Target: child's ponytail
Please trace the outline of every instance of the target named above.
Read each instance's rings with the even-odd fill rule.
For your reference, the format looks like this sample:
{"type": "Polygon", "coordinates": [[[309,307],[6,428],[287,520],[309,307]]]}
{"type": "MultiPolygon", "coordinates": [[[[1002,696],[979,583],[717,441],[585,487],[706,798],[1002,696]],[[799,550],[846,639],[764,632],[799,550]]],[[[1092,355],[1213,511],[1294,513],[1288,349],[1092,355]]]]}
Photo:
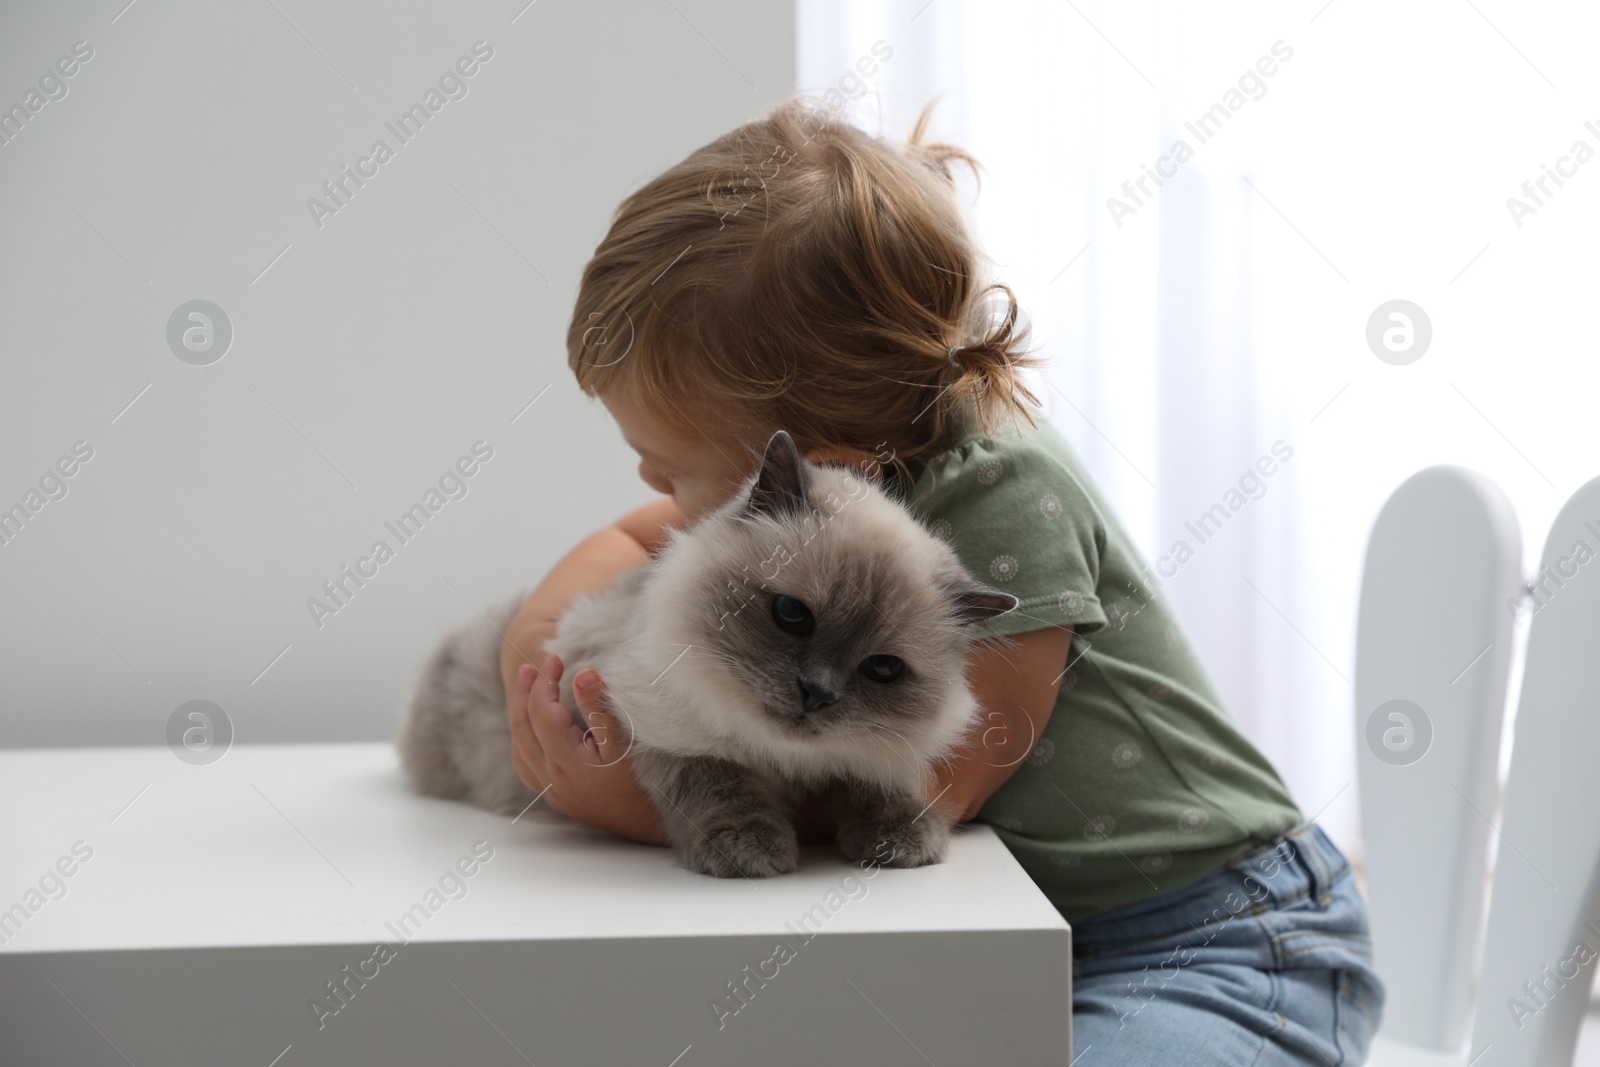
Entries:
{"type": "Polygon", "coordinates": [[[1037,363],[1027,346],[1030,339],[1028,326],[1021,318],[1019,305],[1011,288],[1003,283],[994,283],[984,290],[985,299],[978,301],[970,340],[958,342],[948,350],[947,357],[956,369],[958,377],[951,391],[958,401],[966,401],[986,427],[992,417],[1014,410],[1031,419],[1038,400],[1022,381],[1020,369],[1037,363]]]}

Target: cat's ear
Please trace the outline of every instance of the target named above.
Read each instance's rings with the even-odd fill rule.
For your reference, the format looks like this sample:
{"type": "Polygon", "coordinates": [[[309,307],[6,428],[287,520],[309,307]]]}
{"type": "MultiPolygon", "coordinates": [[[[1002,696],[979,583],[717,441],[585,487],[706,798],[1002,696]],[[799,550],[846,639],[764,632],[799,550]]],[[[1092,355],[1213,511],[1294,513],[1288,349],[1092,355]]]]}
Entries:
{"type": "Polygon", "coordinates": [[[768,442],[760,471],[751,489],[746,511],[750,515],[804,514],[806,508],[805,481],[801,455],[787,431],[778,430],[768,442]]]}
{"type": "Polygon", "coordinates": [[[951,596],[956,616],[962,624],[982,622],[1007,613],[1017,608],[1021,602],[1016,596],[974,583],[964,582],[952,588],[951,596]]]}

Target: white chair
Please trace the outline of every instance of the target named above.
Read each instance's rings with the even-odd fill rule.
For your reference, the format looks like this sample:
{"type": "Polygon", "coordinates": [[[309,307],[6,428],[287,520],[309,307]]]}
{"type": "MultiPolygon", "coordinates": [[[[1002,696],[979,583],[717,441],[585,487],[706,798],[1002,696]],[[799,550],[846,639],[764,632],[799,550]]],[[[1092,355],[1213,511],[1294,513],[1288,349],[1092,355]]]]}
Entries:
{"type": "Polygon", "coordinates": [[[1566,1067],[1571,1061],[1600,947],[1600,924],[1592,920],[1600,868],[1600,679],[1600,480],[1586,483],[1565,505],[1554,522],[1533,586],[1534,603],[1504,809],[1471,1051],[1477,1067],[1566,1067]]]}
{"type": "Polygon", "coordinates": [[[1492,1067],[1566,1067],[1571,1063],[1600,948],[1600,820],[1592,818],[1600,735],[1600,478],[1583,485],[1560,512],[1552,528],[1527,602],[1515,577],[1518,534],[1504,498],[1486,479],[1458,468],[1433,468],[1404,483],[1384,508],[1372,533],[1362,592],[1357,655],[1358,756],[1376,958],[1390,997],[1371,1063],[1492,1067]],[[1520,605],[1532,611],[1502,818],[1493,786],[1513,619],[1520,605]],[[1490,836],[1497,838],[1495,872],[1486,928],[1481,923],[1490,836]],[[1445,684],[1449,654],[1481,643],[1483,651],[1445,684]],[[1470,1047],[1461,1041],[1471,1020],[1470,1047]]]}
{"type": "Polygon", "coordinates": [[[1379,1064],[1461,1063],[1470,1020],[1487,877],[1488,820],[1496,806],[1496,772],[1513,638],[1513,613],[1506,608],[1520,592],[1520,536],[1511,503],[1490,480],[1465,468],[1442,466],[1421,471],[1400,486],[1380,512],[1369,541],[1360,599],[1355,680],[1357,755],[1376,966],[1389,991],[1384,1021],[1370,1061],[1379,1064]]]}

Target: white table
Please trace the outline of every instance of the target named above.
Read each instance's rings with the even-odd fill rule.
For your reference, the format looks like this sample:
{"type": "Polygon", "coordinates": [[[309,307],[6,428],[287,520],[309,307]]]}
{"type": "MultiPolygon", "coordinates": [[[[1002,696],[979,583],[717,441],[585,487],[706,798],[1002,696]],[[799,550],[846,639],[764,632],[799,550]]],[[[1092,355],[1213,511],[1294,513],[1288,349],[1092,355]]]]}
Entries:
{"type": "Polygon", "coordinates": [[[988,829],[959,833],[946,864],[912,871],[852,869],[830,848],[807,849],[800,872],[772,880],[716,880],[678,869],[668,851],[613,840],[538,809],[515,821],[410,793],[388,744],[237,746],[211,766],[188,766],[165,748],[0,751],[0,910],[0,938],[0,1062],[11,1064],[259,1065],[448,1064],[622,1065],[1064,1065],[1070,1060],[1070,931],[988,829]],[[475,845],[486,860],[426,896],[475,845]],[[342,1002],[327,987],[343,980],[342,1002]]]}

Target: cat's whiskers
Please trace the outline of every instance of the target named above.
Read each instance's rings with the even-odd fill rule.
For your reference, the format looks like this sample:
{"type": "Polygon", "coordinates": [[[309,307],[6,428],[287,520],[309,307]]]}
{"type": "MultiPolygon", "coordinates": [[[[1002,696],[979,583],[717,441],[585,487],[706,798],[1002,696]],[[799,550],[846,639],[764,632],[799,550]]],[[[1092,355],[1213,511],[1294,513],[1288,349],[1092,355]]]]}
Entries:
{"type": "Polygon", "coordinates": [[[900,733],[880,723],[868,719],[865,724],[868,728],[867,737],[876,741],[880,741],[889,746],[891,752],[895,753],[910,770],[916,771],[919,761],[915,760],[916,753],[914,748],[908,740],[900,733]],[[889,738],[879,736],[871,732],[874,729],[881,730],[899,741],[911,755],[913,759],[908,759],[898,753],[889,738]]]}
{"type": "Polygon", "coordinates": [[[680,659],[695,660],[718,663],[731,669],[740,669],[742,665],[731,656],[699,645],[689,645],[684,652],[680,655],[680,659]]]}
{"type": "Polygon", "coordinates": [[[729,655],[703,646],[691,646],[695,652],[692,658],[714,659],[725,663],[731,666],[737,666],[739,662],[729,655]]]}
{"type": "Polygon", "coordinates": [[[695,645],[695,650],[683,658],[716,664],[725,668],[732,673],[741,673],[746,669],[746,665],[731,655],[695,645]]]}

